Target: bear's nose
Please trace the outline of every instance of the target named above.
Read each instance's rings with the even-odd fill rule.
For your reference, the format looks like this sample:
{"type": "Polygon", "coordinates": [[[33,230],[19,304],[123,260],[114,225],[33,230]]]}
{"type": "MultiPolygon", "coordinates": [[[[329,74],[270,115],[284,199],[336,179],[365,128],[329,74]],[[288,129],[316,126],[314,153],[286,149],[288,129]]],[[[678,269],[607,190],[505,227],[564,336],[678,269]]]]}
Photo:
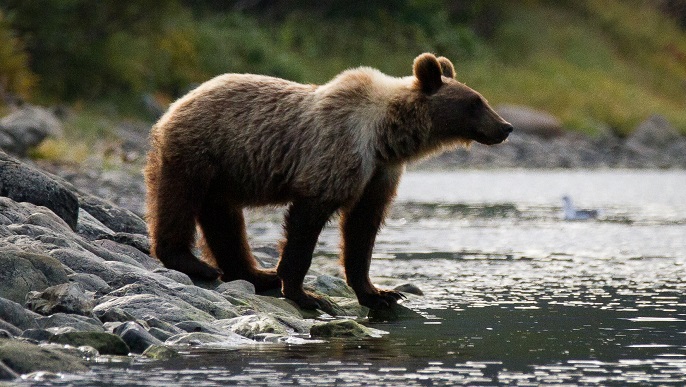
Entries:
{"type": "Polygon", "coordinates": [[[508,134],[512,133],[514,129],[514,128],[511,124],[507,124],[503,127],[503,131],[508,134]]]}

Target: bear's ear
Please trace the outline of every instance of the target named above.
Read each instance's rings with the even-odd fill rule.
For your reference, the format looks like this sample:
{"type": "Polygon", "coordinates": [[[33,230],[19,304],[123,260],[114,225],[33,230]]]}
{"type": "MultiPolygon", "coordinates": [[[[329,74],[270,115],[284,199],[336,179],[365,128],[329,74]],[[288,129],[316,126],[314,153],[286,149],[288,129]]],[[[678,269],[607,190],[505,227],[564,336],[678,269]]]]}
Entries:
{"type": "Polygon", "coordinates": [[[438,61],[440,65],[443,76],[450,78],[455,79],[456,75],[455,69],[451,61],[445,57],[441,57],[443,56],[437,58],[438,61]]]}
{"type": "Polygon", "coordinates": [[[428,53],[424,53],[415,58],[413,65],[413,72],[422,91],[429,94],[436,92],[441,87],[442,83],[441,74],[442,76],[441,67],[435,55],[428,53]]]}

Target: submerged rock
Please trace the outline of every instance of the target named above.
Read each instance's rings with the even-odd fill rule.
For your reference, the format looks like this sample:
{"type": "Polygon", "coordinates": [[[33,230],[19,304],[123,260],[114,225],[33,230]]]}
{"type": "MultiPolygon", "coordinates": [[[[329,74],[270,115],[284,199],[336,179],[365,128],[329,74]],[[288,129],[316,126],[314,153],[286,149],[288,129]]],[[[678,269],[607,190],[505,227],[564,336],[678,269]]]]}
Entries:
{"type": "Polygon", "coordinates": [[[0,361],[18,374],[24,374],[37,371],[60,372],[84,372],[88,370],[83,360],[78,357],[66,354],[23,341],[15,340],[8,340],[0,339],[0,361]]]}
{"type": "Polygon", "coordinates": [[[53,343],[66,344],[78,347],[81,346],[89,346],[95,348],[100,354],[117,355],[127,355],[130,351],[126,343],[117,335],[105,332],[70,332],[66,333],[58,334],[49,339],[53,343]]]}
{"type": "Polygon", "coordinates": [[[355,321],[345,319],[347,320],[338,320],[314,324],[310,330],[310,335],[314,338],[341,338],[345,337],[350,338],[378,337],[385,332],[363,326],[355,321]]]}
{"type": "Polygon", "coordinates": [[[231,332],[222,335],[199,332],[194,332],[192,333],[186,333],[173,336],[165,342],[166,345],[181,346],[185,345],[198,346],[221,347],[232,347],[250,344],[254,344],[256,342],[231,332]]]}
{"type": "Polygon", "coordinates": [[[251,339],[255,339],[258,335],[266,333],[275,334],[283,336],[287,336],[289,333],[289,329],[278,320],[270,315],[263,314],[259,315],[254,315],[242,316],[226,320],[217,320],[212,324],[222,330],[227,330],[248,338],[251,339]]]}
{"type": "Polygon", "coordinates": [[[164,345],[152,345],[145,350],[142,354],[142,356],[152,359],[157,360],[167,360],[180,357],[181,355],[175,350],[164,345]]]}
{"type": "Polygon", "coordinates": [[[114,333],[122,338],[122,339],[129,347],[132,353],[142,353],[149,347],[153,345],[160,345],[163,343],[147,331],[139,324],[135,322],[126,322],[115,328],[114,333]]]}

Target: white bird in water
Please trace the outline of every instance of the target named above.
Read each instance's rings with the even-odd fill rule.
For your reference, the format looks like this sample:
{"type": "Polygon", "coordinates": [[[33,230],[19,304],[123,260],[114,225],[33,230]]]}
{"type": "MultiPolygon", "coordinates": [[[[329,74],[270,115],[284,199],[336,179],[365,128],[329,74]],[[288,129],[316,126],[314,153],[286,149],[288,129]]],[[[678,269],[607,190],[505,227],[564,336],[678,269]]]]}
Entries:
{"type": "Polygon", "coordinates": [[[569,196],[565,196],[562,198],[564,205],[563,204],[564,220],[586,220],[593,219],[597,218],[600,214],[599,210],[576,209],[573,204],[571,199],[569,196]]]}

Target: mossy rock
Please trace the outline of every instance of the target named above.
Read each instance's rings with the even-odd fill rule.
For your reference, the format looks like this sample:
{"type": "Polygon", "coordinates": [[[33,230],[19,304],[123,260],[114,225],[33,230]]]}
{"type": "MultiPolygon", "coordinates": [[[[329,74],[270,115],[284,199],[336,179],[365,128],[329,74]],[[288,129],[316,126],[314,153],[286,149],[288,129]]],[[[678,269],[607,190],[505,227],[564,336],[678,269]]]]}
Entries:
{"type": "Polygon", "coordinates": [[[180,354],[175,350],[166,346],[162,345],[152,345],[145,350],[142,354],[142,356],[155,360],[168,360],[174,358],[180,357],[180,354]]]}
{"type": "Polygon", "coordinates": [[[53,336],[49,341],[53,343],[66,344],[77,347],[86,345],[95,348],[100,354],[113,355],[128,355],[130,350],[126,343],[118,336],[105,332],[70,332],[53,336]]]}
{"type": "Polygon", "coordinates": [[[0,361],[16,373],[20,374],[24,374],[36,371],[61,372],[86,372],[88,369],[83,360],[78,357],[74,356],[26,342],[26,341],[0,339],[0,361]]]}
{"type": "Polygon", "coordinates": [[[381,331],[373,330],[360,324],[355,321],[345,319],[347,320],[338,320],[314,324],[309,331],[312,338],[354,338],[377,337],[381,331]]]}

